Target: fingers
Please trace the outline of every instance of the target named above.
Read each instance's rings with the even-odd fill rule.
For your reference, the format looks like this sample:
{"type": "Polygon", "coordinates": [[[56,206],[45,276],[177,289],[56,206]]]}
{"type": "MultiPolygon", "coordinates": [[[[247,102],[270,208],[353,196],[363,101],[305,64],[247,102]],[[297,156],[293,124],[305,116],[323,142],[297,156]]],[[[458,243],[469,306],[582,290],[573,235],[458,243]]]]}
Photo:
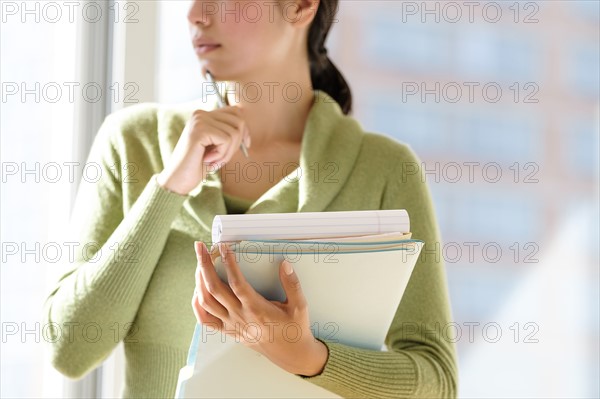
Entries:
{"type": "Polygon", "coordinates": [[[287,304],[296,307],[305,307],[307,303],[301,287],[300,281],[296,273],[293,269],[292,264],[285,260],[280,264],[280,279],[286,295],[286,300],[287,304]]]}
{"type": "Polygon", "coordinates": [[[200,306],[211,314],[223,320],[229,317],[229,313],[226,307],[225,307],[217,300],[216,300],[212,294],[208,292],[205,286],[201,271],[197,273],[196,282],[196,295],[198,299],[200,306]]]}
{"type": "MultiPolygon", "coordinates": [[[[185,129],[189,129],[192,133],[187,133],[187,141],[186,146],[194,148],[198,144],[205,148],[202,160],[203,163],[210,163],[218,158],[222,158],[228,145],[231,140],[231,135],[214,126],[214,121],[206,122],[204,129],[208,128],[210,130],[210,134],[203,134],[203,131],[197,132],[193,132],[194,128],[194,124],[187,125],[185,129]]],[[[186,136],[185,132],[184,130],[184,136],[186,136]]],[[[183,137],[180,141],[185,139],[183,137]]]]}
{"type": "Polygon", "coordinates": [[[196,290],[195,289],[192,301],[192,306],[195,316],[199,323],[207,325],[213,325],[216,329],[221,329],[223,326],[222,320],[216,317],[210,313],[202,306],[196,290]]]}
{"type": "Polygon", "coordinates": [[[210,113],[213,118],[218,120],[229,125],[233,130],[243,136],[248,132],[248,127],[244,118],[242,108],[235,106],[229,106],[227,107],[218,109],[210,113]]]}
{"type": "Polygon", "coordinates": [[[235,114],[239,119],[239,123],[236,127],[237,131],[239,131],[241,138],[241,140],[235,148],[239,148],[240,143],[243,142],[248,149],[251,147],[251,137],[250,133],[249,128],[244,117],[244,113],[242,108],[236,107],[227,107],[232,110],[235,110],[235,114]]]}
{"type": "Polygon", "coordinates": [[[240,128],[240,124],[242,124],[246,121],[244,121],[241,108],[236,106],[228,106],[216,109],[210,112],[211,116],[225,123],[227,123],[237,130],[240,128]]]}
{"type": "Polygon", "coordinates": [[[214,146],[204,157],[203,162],[219,163],[229,159],[228,154],[230,153],[230,149],[234,146],[237,134],[233,128],[229,125],[220,121],[212,120],[210,122],[206,122],[206,125],[211,127],[213,132],[211,135],[204,138],[201,143],[206,147],[210,146],[214,146]]]}
{"type": "Polygon", "coordinates": [[[241,303],[247,303],[257,298],[258,294],[247,281],[240,269],[240,268],[236,260],[234,251],[230,249],[228,245],[224,243],[219,243],[218,246],[221,256],[222,261],[225,267],[227,274],[227,279],[230,287],[241,303]]]}
{"type": "Polygon", "coordinates": [[[241,306],[240,302],[228,286],[220,278],[217,273],[207,248],[204,243],[200,241],[195,243],[196,252],[198,260],[198,276],[201,281],[199,286],[209,294],[228,311],[228,313],[237,311],[241,306]]]}
{"type": "Polygon", "coordinates": [[[230,133],[232,140],[226,151],[226,153],[223,159],[230,159],[239,148],[243,140],[247,147],[250,147],[250,143],[248,127],[243,119],[241,119],[241,110],[237,107],[228,107],[223,109],[224,110],[231,111],[231,113],[220,113],[219,116],[225,118],[229,117],[230,119],[226,121],[229,125],[231,129],[228,133],[230,133]]]}
{"type": "Polygon", "coordinates": [[[239,150],[240,148],[241,143],[244,137],[240,134],[235,134],[237,135],[233,136],[232,145],[229,146],[226,154],[225,159],[231,159],[231,158],[235,152],[239,150]]]}
{"type": "Polygon", "coordinates": [[[206,162],[227,162],[239,148],[243,140],[248,148],[250,144],[249,132],[246,123],[241,117],[241,112],[238,107],[227,107],[215,111],[211,113],[211,119],[205,122],[216,131],[224,132],[226,136],[221,138],[222,143],[217,144],[213,143],[211,137],[207,137],[211,142],[205,142],[204,145],[214,144],[218,146],[217,152],[213,154],[212,151],[206,158],[206,162]]]}

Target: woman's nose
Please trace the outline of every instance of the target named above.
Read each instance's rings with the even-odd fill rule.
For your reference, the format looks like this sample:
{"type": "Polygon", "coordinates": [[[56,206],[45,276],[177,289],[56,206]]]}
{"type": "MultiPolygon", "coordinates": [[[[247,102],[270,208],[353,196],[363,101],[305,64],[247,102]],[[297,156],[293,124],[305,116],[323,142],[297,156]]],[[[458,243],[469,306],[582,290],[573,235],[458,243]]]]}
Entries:
{"type": "Polygon", "coordinates": [[[205,25],[209,25],[213,16],[217,14],[219,5],[219,1],[209,0],[193,0],[188,13],[188,19],[191,24],[195,25],[200,24],[205,25]]]}

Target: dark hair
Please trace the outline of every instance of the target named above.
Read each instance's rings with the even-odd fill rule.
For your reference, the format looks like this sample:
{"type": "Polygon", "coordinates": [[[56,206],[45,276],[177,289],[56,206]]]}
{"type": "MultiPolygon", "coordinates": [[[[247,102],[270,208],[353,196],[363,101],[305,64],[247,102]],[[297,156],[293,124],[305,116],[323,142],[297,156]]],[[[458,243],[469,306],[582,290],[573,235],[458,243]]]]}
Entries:
{"type": "Polygon", "coordinates": [[[349,114],[352,110],[352,96],[350,88],[348,84],[341,73],[331,61],[328,57],[324,44],[338,9],[339,0],[320,0],[318,9],[309,29],[308,38],[308,51],[312,85],[314,90],[322,90],[331,96],[340,106],[344,114],[349,114]]]}

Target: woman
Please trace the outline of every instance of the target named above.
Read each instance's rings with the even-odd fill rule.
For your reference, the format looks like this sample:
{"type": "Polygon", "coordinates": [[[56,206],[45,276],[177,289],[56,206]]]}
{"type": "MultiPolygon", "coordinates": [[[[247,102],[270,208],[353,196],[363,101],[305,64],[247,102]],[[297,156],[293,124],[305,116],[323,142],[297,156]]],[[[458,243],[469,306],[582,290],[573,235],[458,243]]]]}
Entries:
{"type": "Polygon", "coordinates": [[[438,252],[439,234],[429,191],[417,172],[420,162],[408,146],[383,135],[366,132],[350,115],[352,101],[348,85],[327,57],[324,43],[338,5],[338,0],[291,0],[274,2],[192,2],[188,17],[194,46],[204,70],[210,70],[215,79],[234,83],[227,95],[230,106],[215,110],[216,105],[197,102],[175,107],[147,104],[133,106],[108,116],[97,134],[89,158],[104,172],[98,181],[82,180],[72,216],[72,233],[77,249],[74,267],[61,278],[46,302],[45,318],[54,328],[50,345],[54,367],[70,377],[80,377],[101,363],[121,340],[124,344],[126,367],[124,397],[173,397],[179,370],[183,367],[196,322],[213,323],[225,329],[236,323],[296,323],[303,327],[303,338],[294,345],[280,338],[251,345],[277,365],[343,397],[454,397],[458,394],[455,346],[443,333],[451,320],[444,267],[438,252]],[[406,209],[411,217],[412,234],[426,243],[386,338],[387,352],[366,350],[311,336],[301,284],[290,265],[282,263],[280,277],[288,297],[285,303],[271,303],[256,293],[245,281],[227,247],[220,248],[234,281],[227,285],[215,277],[205,244],[194,241],[210,242],[212,218],[217,214],[334,211],[370,209],[406,209]],[[249,148],[249,160],[238,150],[242,142],[249,148]],[[251,179],[243,172],[254,167],[251,179]],[[287,179],[294,172],[300,179],[287,179]]]}

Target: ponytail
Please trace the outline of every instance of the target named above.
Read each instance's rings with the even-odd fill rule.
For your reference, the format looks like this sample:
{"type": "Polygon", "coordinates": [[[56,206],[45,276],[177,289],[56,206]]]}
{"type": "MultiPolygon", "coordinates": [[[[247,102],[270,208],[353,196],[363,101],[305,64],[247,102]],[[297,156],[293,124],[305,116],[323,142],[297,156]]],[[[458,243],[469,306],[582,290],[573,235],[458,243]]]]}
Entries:
{"type": "Polygon", "coordinates": [[[313,89],[324,91],[334,99],[340,106],[344,114],[349,114],[352,110],[352,96],[350,88],[348,84],[341,73],[329,58],[324,43],[331,26],[338,7],[338,0],[321,0],[318,9],[309,31],[308,40],[308,50],[310,65],[311,78],[313,89]]]}

